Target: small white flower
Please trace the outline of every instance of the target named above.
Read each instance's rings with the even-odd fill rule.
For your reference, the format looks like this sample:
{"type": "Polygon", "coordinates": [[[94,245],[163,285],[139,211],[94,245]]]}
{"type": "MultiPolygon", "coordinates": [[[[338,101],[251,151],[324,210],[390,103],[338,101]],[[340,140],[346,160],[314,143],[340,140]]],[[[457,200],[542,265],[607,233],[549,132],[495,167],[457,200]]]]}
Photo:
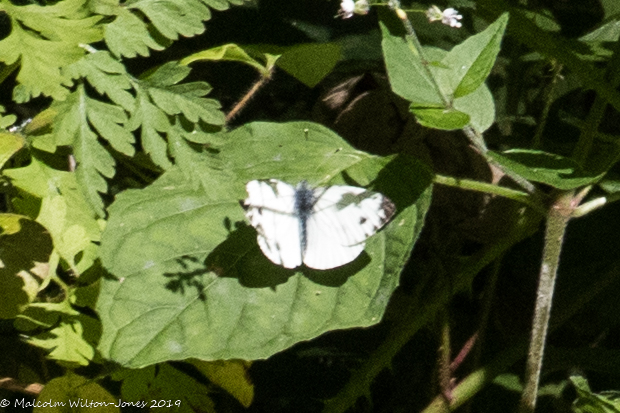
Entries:
{"type": "Polygon", "coordinates": [[[353,0],[342,0],[340,7],[341,7],[338,16],[342,16],[343,19],[346,19],[352,17],[354,13],[355,9],[355,4],[353,0]]]}
{"type": "Polygon", "coordinates": [[[367,14],[370,8],[369,4],[367,0],[358,0],[354,2],[353,0],[342,0],[340,10],[338,15],[345,19],[352,17],[354,14],[363,15],[367,14]]]}
{"type": "Polygon", "coordinates": [[[442,23],[451,27],[459,28],[463,25],[459,21],[463,16],[458,14],[457,10],[453,8],[446,9],[442,12],[437,6],[433,5],[427,10],[426,15],[430,22],[441,21],[442,23]]]}

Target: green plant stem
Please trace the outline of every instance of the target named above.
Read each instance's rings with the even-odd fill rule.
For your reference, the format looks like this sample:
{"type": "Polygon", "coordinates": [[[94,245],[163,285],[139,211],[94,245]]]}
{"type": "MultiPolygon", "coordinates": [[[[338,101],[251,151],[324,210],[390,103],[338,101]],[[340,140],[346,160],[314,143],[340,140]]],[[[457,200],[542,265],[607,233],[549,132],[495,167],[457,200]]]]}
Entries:
{"type": "Polygon", "coordinates": [[[525,384],[518,409],[518,413],[533,413],[535,408],[545,345],[551,310],[555,283],[560,260],[560,255],[566,228],[572,212],[573,191],[567,191],[560,194],[555,203],[551,206],[547,220],[543,256],[539,278],[535,310],[530,343],[526,365],[525,384]]]}
{"type": "MultiPolygon", "coordinates": [[[[412,336],[431,321],[448,303],[454,293],[467,290],[476,274],[515,244],[530,236],[537,230],[540,219],[538,215],[530,214],[526,213],[522,219],[507,236],[484,248],[463,262],[461,269],[454,274],[455,284],[450,288],[439,286],[433,289],[430,293],[425,290],[423,300],[420,299],[421,292],[411,297],[404,311],[383,342],[370,356],[362,366],[352,374],[351,378],[340,392],[333,398],[326,402],[323,413],[341,413],[347,411],[356,401],[360,397],[369,392],[370,385],[376,376],[384,369],[391,365],[391,361],[412,336]]],[[[445,399],[441,395],[443,405],[445,409],[445,399]]]]}
{"type": "Polygon", "coordinates": [[[444,308],[439,312],[440,326],[440,345],[438,351],[438,371],[439,385],[442,393],[447,403],[449,404],[452,398],[451,393],[451,383],[452,373],[450,369],[451,357],[450,328],[448,310],[444,308]]]}
{"type": "Polygon", "coordinates": [[[498,278],[503,257],[503,253],[494,262],[484,290],[481,313],[477,335],[477,346],[474,353],[474,366],[479,366],[482,354],[482,349],[485,341],[488,324],[493,306],[498,278]]]}
{"type": "Polygon", "coordinates": [[[514,200],[518,202],[523,203],[531,207],[543,215],[546,215],[546,209],[530,195],[524,192],[484,182],[450,177],[439,175],[435,175],[433,181],[435,183],[467,190],[471,190],[500,196],[514,200]]]}
{"type": "Polygon", "coordinates": [[[600,95],[596,95],[595,100],[588,114],[583,128],[578,141],[573,151],[573,157],[581,166],[585,163],[593,145],[598,128],[604,114],[607,103],[600,95]]]}
{"type": "MultiPolygon", "coordinates": [[[[512,346],[498,354],[492,361],[467,376],[452,391],[453,401],[448,411],[454,411],[468,401],[494,379],[498,375],[505,371],[522,357],[527,350],[529,337],[523,337],[512,346]]],[[[608,289],[609,285],[617,280],[618,275],[620,275],[620,261],[613,264],[603,277],[580,290],[578,296],[566,298],[564,305],[555,313],[549,328],[551,332],[563,324],[600,293],[608,289]]],[[[444,395],[438,395],[421,413],[446,413],[444,395]]]]}
{"type": "Polygon", "coordinates": [[[258,80],[242,98],[239,102],[236,103],[234,107],[230,110],[225,119],[226,123],[229,123],[234,117],[238,115],[251,99],[255,96],[257,92],[271,80],[273,72],[273,67],[267,75],[262,75],[258,80]]]}

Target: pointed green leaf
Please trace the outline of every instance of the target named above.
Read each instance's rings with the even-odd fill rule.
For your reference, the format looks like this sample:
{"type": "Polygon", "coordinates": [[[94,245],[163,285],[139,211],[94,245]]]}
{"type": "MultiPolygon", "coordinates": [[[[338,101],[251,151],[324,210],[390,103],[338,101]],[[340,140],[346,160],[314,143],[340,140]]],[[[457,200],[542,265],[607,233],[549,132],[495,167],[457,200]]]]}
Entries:
{"type": "Polygon", "coordinates": [[[428,72],[424,67],[424,63],[421,58],[416,52],[412,45],[408,44],[406,40],[399,36],[392,35],[384,24],[380,22],[381,31],[383,36],[382,45],[385,62],[392,90],[397,94],[417,106],[439,106],[443,107],[444,103],[440,93],[428,72]]]}
{"type": "Polygon", "coordinates": [[[443,130],[456,130],[461,129],[469,123],[470,118],[467,114],[454,110],[447,110],[440,108],[416,107],[412,105],[411,111],[416,115],[416,120],[422,125],[431,128],[443,130]]]}
{"type": "Polygon", "coordinates": [[[279,67],[309,87],[314,87],[330,73],[341,58],[341,46],[336,43],[329,43],[313,43],[290,46],[262,45],[247,46],[250,50],[264,54],[265,58],[267,62],[266,67],[267,73],[274,63],[279,67]]]}
{"type": "Polygon", "coordinates": [[[19,135],[10,133],[0,132],[0,170],[8,160],[24,146],[24,139],[19,135]]]}
{"type": "Polygon", "coordinates": [[[515,149],[499,153],[490,151],[489,156],[500,164],[517,173],[530,181],[539,182],[552,186],[559,189],[568,190],[591,184],[599,180],[605,174],[595,174],[582,171],[577,163],[571,159],[558,155],[536,150],[527,150],[515,149]]]}
{"type": "Polygon", "coordinates": [[[207,60],[208,61],[235,61],[247,64],[257,69],[260,73],[267,74],[268,70],[259,62],[248,55],[243,49],[243,48],[235,44],[228,44],[195,53],[187,57],[180,61],[180,65],[188,65],[194,62],[207,60]]]}
{"type": "Polygon", "coordinates": [[[508,13],[505,13],[482,32],[470,37],[450,51],[441,62],[447,69],[440,68],[436,70],[439,81],[445,94],[456,98],[467,95],[478,89],[488,76],[494,64],[500,49],[501,42],[508,20],[508,13]]]}

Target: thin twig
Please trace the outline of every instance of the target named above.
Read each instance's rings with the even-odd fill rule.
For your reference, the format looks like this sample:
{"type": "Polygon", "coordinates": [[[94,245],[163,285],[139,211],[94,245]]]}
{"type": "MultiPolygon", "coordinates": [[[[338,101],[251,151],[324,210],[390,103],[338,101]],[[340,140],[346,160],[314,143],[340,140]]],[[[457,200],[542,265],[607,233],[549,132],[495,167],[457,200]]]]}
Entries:
{"type": "Polygon", "coordinates": [[[272,69],[267,76],[262,75],[259,79],[242,98],[230,111],[226,116],[225,120],[227,124],[236,116],[240,113],[240,112],[247,104],[256,94],[271,78],[273,71],[272,69]]]}
{"type": "Polygon", "coordinates": [[[0,389],[5,389],[14,392],[23,393],[32,396],[38,396],[42,390],[44,386],[38,383],[23,384],[12,378],[0,378],[0,389]]]}

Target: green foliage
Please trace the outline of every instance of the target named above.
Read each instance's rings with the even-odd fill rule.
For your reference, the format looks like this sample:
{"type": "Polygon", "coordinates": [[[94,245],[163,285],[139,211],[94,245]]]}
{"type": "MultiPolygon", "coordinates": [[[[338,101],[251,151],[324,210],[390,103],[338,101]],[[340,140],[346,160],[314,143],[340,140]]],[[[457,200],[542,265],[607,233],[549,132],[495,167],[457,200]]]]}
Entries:
{"type": "Polygon", "coordinates": [[[587,380],[580,376],[571,376],[570,379],[577,391],[577,399],[574,401],[573,408],[574,413],[616,413],[620,412],[620,392],[616,391],[609,391],[598,394],[593,393],[588,384],[587,380]]]}
{"type": "Polygon", "coordinates": [[[230,0],[69,0],[29,3],[1,0],[0,80],[7,91],[0,103],[0,359],[0,400],[35,398],[34,411],[86,409],[85,402],[105,403],[104,411],[171,408],[186,412],[269,411],[452,411],[469,402],[471,411],[513,411],[525,386],[521,366],[530,341],[531,297],[550,298],[554,291],[533,292],[537,276],[552,285],[558,276],[551,323],[541,325],[551,332],[537,395],[540,411],[611,412],[619,411],[617,390],[594,393],[583,376],[570,377],[578,397],[574,402],[565,371],[582,370],[597,389],[618,387],[618,228],[613,201],[620,199],[617,174],[620,96],[619,2],[585,2],[514,7],[503,0],[451,1],[463,16],[461,29],[428,21],[417,5],[370,2],[377,11],[364,16],[361,2],[351,20],[333,19],[338,2],[305,4],[230,0]],[[273,178],[294,184],[306,179],[313,187],[342,184],[366,187],[390,197],[397,209],[392,221],[366,241],[363,254],[347,265],[323,271],[280,267],[263,255],[241,205],[247,181],[273,178]],[[596,23],[574,35],[563,17],[570,10],[576,23],[594,15],[596,23]],[[358,403],[365,396],[373,408],[358,403]]]}
{"type": "Polygon", "coordinates": [[[66,375],[50,380],[41,392],[39,398],[40,405],[36,406],[32,411],[41,412],[47,411],[58,412],[67,411],[67,408],[79,409],[92,408],[94,407],[107,412],[119,412],[120,410],[115,406],[119,401],[102,386],[96,382],[69,371],[66,375]],[[98,403],[90,405],[88,403],[98,403]],[[49,403],[47,406],[43,403],[49,403]]]}
{"type": "Polygon", "coordinates": [[[86,366],[90,363],[94,356],[93,342],[97,340],[99,326],[93,318],[87,316],[72,308],[67,300],[61,303],[36,303],[32,305],[21,315],[16,320],[16,328],[24,332],[31,333],[26,342],[48,351],[47,356],[63,365],[70,367],[86,366]],[[46,329],[43,333],[37,334],[36,329],[46,329]]]}
{"type": "Polygon", "coordinates": [[[97,42],[102,39],[101,27],[97,24],[100,20],[101,16],[89,16],[85,0],[66,0],[51,6],[30,5],[26,6],[17,6],[6,0],[0,2],[0,9],[10,18],[12,30],[9,36],[0,41],[0,60],[9,65],[20,59],[21,67],[17,79],[21,84],[14,90],[14,99],[18,102],[25,102],[42,94],[61,100],[65,98],[70,91],[62,85],[68,80],[62,72],[62,68],[76,61],[83,56],[84,51],[79,45],[97,42]]]}
{"type": "Polygon", "coordinates": [[[540,182],[561,189],[568,190],[585,186],[593,183],[599,180],[603,174],[585,173],[576,162],[569,158],[536,150],[521,150],[517,149],[507,151],[501,154],[492,152],[488,155],[498,163],[518,173],[525,178],[536,182],[540,182]]]}
{"type": "Polygon", "coordinates": [[[7,161],[17,152],[24,146],[24,141],[21,136],[7,133],[0,133],[0,168],[2,168],[7,161]]]}
{"type": "Polygon", "coordinates": [[[2,266],[0,270],[0,280],[2,287],[0,291],[0,318],[12,318],[26,309],[29,304],[35,299],[40,285],[48,276],[48,262],[52,245],[49,235],[42,226],[24,216],[13,214],[0,214],[0,240],[2,244],[2,266]]]}
{"type": "Polygon", "coordinates": [[[469,124],[481,133],[490,127],[494,119],[494,101],[484,82],[494,64],[508,19],[508,15],[504,15],[482,32],[469,38],[448,52],[437,49],[423,50],[427,54],[423,57],[415,48],[412,39],[393,35],[382,23],[384,57],[393,91],[412,103],[411,108],[419,123],[427,127],[445,130],[458,130],[469,124]]]}
{"type": "Polygon", "coordinates": [[[126,8],[117,1],[111,1],[99,0],[92,3],[95,11],[102,14],[116,16],[113,21],[105,26],[104,32],[106,44],[114,55],[132,58],[138,55],[149,56],[149,49],[161,50],[169,45],[169,40],[177,40],[180,35],[189,37],[202,33],[204,29],[203,21],[211,19],[210,7],[216,10],[226,10],[232,4],[240,5],[245,0],[218,0],[160,1],[144,0],[132,1],[126,8]],[[141,19],[136,12],[138,10],[146,16],[147,22],[141,19]]]}
{"type": "Polygon", "coordinates": [[[137,403],[136,407],[154,407],[173,408],[178,411],[191,413],[197,411],[216,412],[214,403],[210,396],[210,388],[183,372],[164,364],[159,367],[152,366],[137,370],[120,370],[113,375],[113,379],[122,381],[121,394],[124,400],[131,401],[137,403]]]}
{"type": "Polygon", "coordinates": [[[172,169],[147,189],[124,193],[110,208],[110,219],[102,240],[101,258],[105,267],[120,279],[103,280],[97,311],[102,314],[103,334],[99,349],[103,355],[127,367],[139,367],[170,359],[198,358],[203,360],[264,358],[299,341],[309,339],[332,329],[371,325],[380,320],[387,304],[386,299],[398,285],[398,277],[420,229],[420,223],[428,206],[428,193],[422,194],[431,180],[424,168],[411,161],[396,159],[390,163],[355,150],[331,131],[310,123],[284,124],[257,123],[245,126],[230,133],[221,152],[227,170],[235,171],[235,178],[211,187],[209,193],[197,188],[178,169],[172,169]],[[307,178],[311,184],[325,185],[340,182],[350,168],[359,185],[374,183],[396,203],[400,218],[368,242],[365,255],[350,265],[330,272],[282,269],[267,261],[254,242],[255,232],[246,225],[238,202],[244,195],[244,184],[251,179],[274,177],[294,183],[307,178]],[[397,180],[401,183],[397,186],[388,186],[397,180]]]}

